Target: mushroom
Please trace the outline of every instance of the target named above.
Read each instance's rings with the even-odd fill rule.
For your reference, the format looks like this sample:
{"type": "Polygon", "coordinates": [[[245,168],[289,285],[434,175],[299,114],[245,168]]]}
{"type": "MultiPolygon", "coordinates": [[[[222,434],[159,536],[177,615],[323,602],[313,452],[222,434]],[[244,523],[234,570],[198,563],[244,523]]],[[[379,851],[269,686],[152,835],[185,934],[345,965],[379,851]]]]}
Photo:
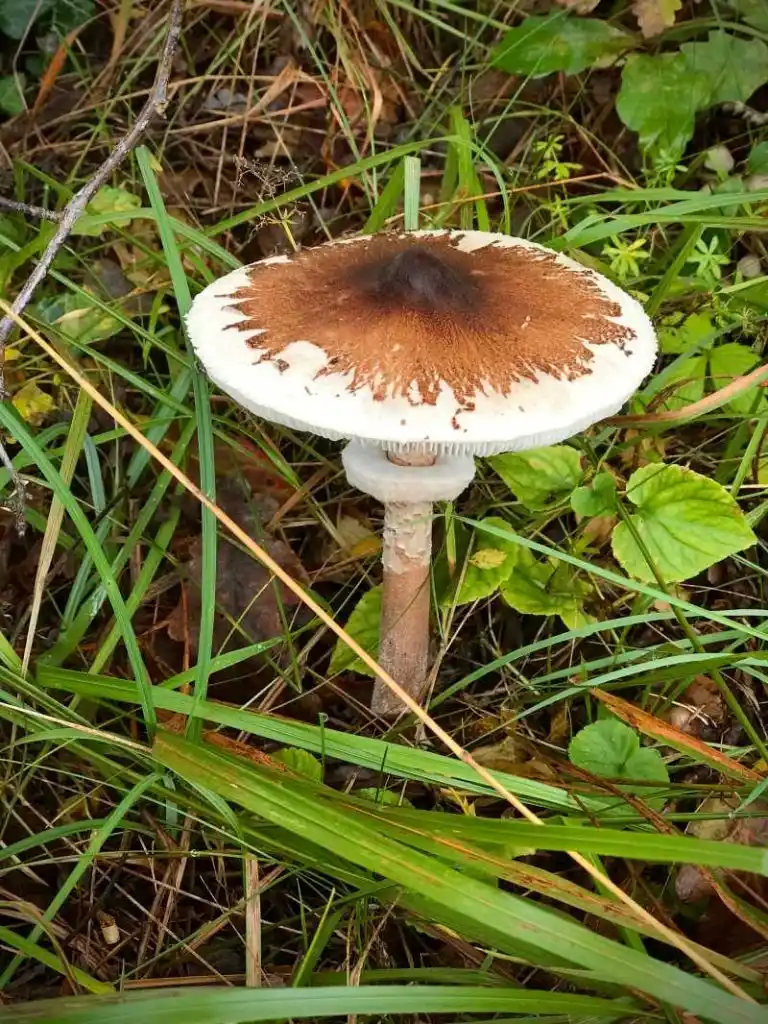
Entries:
{"type": "MultiPolygon", "coordinates": [[[[416,701],[422,697],[428,676],[432,510],[434,502],[456,499],[474,477],[474,457],[539,447],[566,439],[621,408],[652,368],[657,349],[653,327],[638,302],[600,274],[537,244],[500,234],[459,230],[356,237],[265,260],[227,274],[197,295],[187,319],[190,342],[211,379],[242,406],[271,421],[333,439],[349,439],[341,457],[349,483],[384,503],[383,580],[379,662],[416,701]]],[[[377,680],[371,708],[388,717],[404,710],[401,701],[377,680]]]]}

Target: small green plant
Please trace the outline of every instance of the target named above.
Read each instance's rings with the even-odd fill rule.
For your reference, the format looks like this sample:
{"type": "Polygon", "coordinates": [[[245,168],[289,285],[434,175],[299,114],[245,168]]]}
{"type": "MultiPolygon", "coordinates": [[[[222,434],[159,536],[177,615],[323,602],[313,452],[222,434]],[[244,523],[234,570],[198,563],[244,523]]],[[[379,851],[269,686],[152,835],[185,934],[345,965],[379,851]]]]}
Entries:
{"type": "Polygon", "coordinates": [[[730,257],[720,252],[720,239],[715,235],[707,241],[703,238],[698,240],[694,249],[689,258],[689,262],[696,266],[696,275],[708,287],[715,288],[722,278],[722,268],[730,263],[730,257]]]}
{"type": "MultiPolygon", "coordinates": [[[[576,17],[558,11],[543,16],[530,16],[508,31],[492,55],[493,65],[511,73],[539,77],[556,72],[572,75],[611,63],[628,53],[622,70],[621,83],[615,109],[626,126],[638,134],[640,146],[660,175],[668,179],[680,168],[682,156],[694,133],[696,117],[700,112],[724,103],[744,103],[768,80],[768,45],[760,38],[743,38],[723,28],[710,31],[705,39],[683,43],[678,50],[650,53],[629,52],[637,48],[638,39],[598,18],[576,17]]],[[[669,17],[664,13],[656,30],[674,20],[674,6],[669,17]]]]}
{"type": "Polygon", "coordinates": [[[650,258],[650,254],[646,248],[648,243],[647,239],[641,237],[630,241],[616,236],[611,236],[611,243],[604,246],[602,252],[609,260],[611,270],[622,283],[637,278],[640,274],[640,264],[650,258]]]}
{"type": "Polygon", "coordinates": [[[575,734],[568,747],[568,755],[572,764],[596,776],[616,780],[643,781],[669,783],[669,774],[660,753],[655,749],[641,746],[639,738],[635,731],[615,717],[601,719],[585,727],[575,734]]]}
{"type": "Polygon", "coordinates": [[[567,181],[576,172],[581,171],[581,164],[563,161],[561,155],[564,143],[564,136],[557,135],[547,139],[533,141],[532,150],[537,159],[538,165],[536,172],[536,179],[541,180],[567,181]]]}

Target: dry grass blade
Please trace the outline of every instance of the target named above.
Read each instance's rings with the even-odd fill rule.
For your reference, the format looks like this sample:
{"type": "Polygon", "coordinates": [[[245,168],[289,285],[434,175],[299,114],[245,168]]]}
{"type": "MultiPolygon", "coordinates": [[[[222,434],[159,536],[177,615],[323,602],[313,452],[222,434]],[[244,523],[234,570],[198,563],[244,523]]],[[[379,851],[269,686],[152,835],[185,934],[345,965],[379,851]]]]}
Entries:
{"type": "Polygon", "coordinates": [[[716,410],[735,397],[744,393],[753,387],[762,385],[768,381],[768,365],[763,364],[748,374],[736,377],[726,386],[699,400],[677,409],[654,413],[613,416],[604,421],[610,425],[621,426],[648,425],[666,423],[671,424],[682,423],[709,412],[716,410]]]}
{"type": "MultiPolygon", "coordinates": [[[[0,300],[0,307],[24,331],[140,445],[205,507],[258,559],[323,622],[325,626],[344,642],[433,734],[456,756],[469,766],[495,791],[531,823],[542,825],[542,820],[481,765],[458,743],[416,702],[378,664],[316,601],[243,530],[213,502],[176,466],[142,435],[141,431],[117,409],[74,367],[36,331],[13,311],[7,304],[0,300]]],[[[684,938],[662,923],[634,900],[588,859],[575,851],[569,851],[569,856],[593,878],[629,907],[644,921],[730,992],[752,1004],[756,1001],[709,961],[684,938]]]]}

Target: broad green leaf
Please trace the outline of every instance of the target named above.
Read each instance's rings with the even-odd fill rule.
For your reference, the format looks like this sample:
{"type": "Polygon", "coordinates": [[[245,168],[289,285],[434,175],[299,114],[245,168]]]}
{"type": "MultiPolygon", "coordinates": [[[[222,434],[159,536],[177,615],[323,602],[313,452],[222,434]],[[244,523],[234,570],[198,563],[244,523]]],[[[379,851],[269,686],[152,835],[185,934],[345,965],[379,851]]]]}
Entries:
{"type": "Polygon", "coordinates": [[[55,0],[51,17],[51,29],[60,39],[64,37],[71,31],[84,23],[94,16],[95,6],[93,0],[55,0]]]}
{"type": "Polygon", "coordinates": [[[655,55],[632,55],[627,59],[616,104],[617,113],[627,127],[638,133],[640,147],[655,159],[676,160],[680,158],[693,135],[696,112],[709,103],[710,81],[705,71],[694,69],[680,52],[655,55]]]}
{"type": "MultiPolygon", "coordinates": [[[[77,235],[92,237],[100,237],[106,227],[111,225],[110,220],[97,226],[92,226],[85,221],[87,216],[94,215],[103,217],[110,214],[124,214],[134,210],[138,212],[141,208],[142,204],[141,198],[123,188],[104,186],[98,190],[89,204],[87,213],[77,221],[71,233],[77,235]]],[[[125,217],[121,217],[119,222],[122,226],[128,222],[125,217]]]]}
{"type": "Polygon", "coordinates": [[[490,457],[488,462],[523,505],[532,510],[541,509],[551,502],[565,498],[583,479],[580,453],[573,448],[562,444],[518,453],[507,453],[490,457]]]}
{"type": "Polygon", "coordinates": [[[12,117],[22,113],[25,108],[23,97],[23,90],[27,81],[22,73],[18,75],[9,75],[0,77],[0,111],[12,117]]]}
{"type": "Polygon", "coordinates": [[[35,313],[46,322],[57,327],[64,335],[83,344],[91,344],[97,341],[106,340],[116,334],[124,327],[120,320],[96,306],[88,305],[81,296],[71,292],[64,292],[59,295],[46,298],[35,304],[35,313]]]}
{"type": "Polygon", "coordinates": [[[574,765],[597,776],[611,778],[621,778],[634,781],[670,782],[668,772],[660,753],[653,748],[641,747],[638,736],[629,726],[615,718],[605,718],[583,728],[571,740],[568,750],[569,758],[574,765]]]}
{"type": "Polygon", "coordinates": [[[322,782],[323,772],[321,762],[307,751],[297,748],[283,748],[269,755],[274,759],[284,764],[295,772],[316,782],[322,782]]]}
{"type": "MultiPolygon", "coordinates": [[[[768,174],[768,141],[764,141],[754,145],[747,156],[746,167],[750,174],[768,174]]],[[[766,7],[766,25],[768,28],[768,7],[766,7]]],[[[764,1],[760,0],[761,4],[764,1]]]]}
{"type": "Polygon", "coordinates": [[[632,37],[601,19],[569,17],[557,11],[547,16],[533,16],[525,18],[522,23],[509,31],[490,57],[493,65],[510,73],[539,77],[555,72],[575,74],[599,63],[604,64],[614,59],[633,45],[632,37]]]}
{"type": "MultiPolygon", "coordinates": [[[[469,603],[486,597],[496,592],[500,583],[508,577],[517,562],[520,546],[511,541],[506,541],[497,536],[478,532],[475,536],[476,545],[469,559],[455,599],[449,597],[442,600],[444,605],[469,603]]],[[[502,530],[510,530],[508,522],[500,517],[487,517],[481,521],[502,530]]]]}
{"type": "Polygon", "coordinates": [[[764,0],[731,0],[731,4],[734,8],[737,16],[753,26],[765,32],[768,32],[768,7],[764,0]]]}
{"type": "MultiPolygon", "coordinates": [[[[716,347],[710,353],[709,371],[714,391],[726,386],[736,377],[749,373],[760,362],[760,358],[754,350],[733,341],[716,347]]],[[[762,412],[766,402],[765,389],[755,387],[738,395],[724,407],[739,415],[748,415],[754,411],[762,412]]]]}
{"type": "Polygon", "coordinates": [[[53,0],[0,0],[0,31],[11,38],[17,40],[22,38],[27,30],[37,18],[51,7],[53,0]]]}
{"type": "MultiPolygon", "coordinates": [[[[368,653],[375,657],[378,649],[380,616],[381,610],[381,586],[377,586],[365,593],[351,613],[344,627],[347,633],[368,653]]],[[[352,672],[372,676],[372,671],[342,640],[338,638],[330,660],[329,674],[333,676],[343,672],[352,672]]]]}
{"type": "Polygon", "coordinates": [[[683,361],[677,366],[665,372],[661,389],[662,399],[659,403],[654,400],[656,396],[652,397],[654,409],[665,410],[673,410],[681,408],[702,398],[704,393],[707,364],[707,354],[699,354],[691,357],[683,361]]]}
{"type": "Polygon", "coordinates": [[[703,348],[709,347],[714,339],[717,329],[709,313],[693,313],[680,322],[670,323],[662,323],[659,330],[659,340],[661,351],[666,354],[684,354],[697,347],[703,348]]]}
{"type": "Polygon", "coordinates": [[[680,48],[692,75],[705,74],[709,81],[709,93],[707,106],[728,102],[746,102],[758,88],[768,81],[768,45],[759,39],[747,39],[723,30],[709,32],[708,41],[702,42],[683,43],[680,48]]]}
{"type": "Polygon", "coordinates": [[[539,562],[528,549],[520,548],[517,563],[511,574],[500,586],[500,592],[507,603],[518,612],[545,616],[558,615],[568,628],[575,629],[593,620],[583,610],[583,603],[592,591],[591,585],[578,577],[572,567],[562,562],[539,562]]]}
{"type": "MultiPolygon", "coordinates": [[[[688,579],[731,554],[751,546],[756,539],[737,503],[720,484],[691,470],[679,466],[647,465],[636,471],[627,483],[627,497],[637,508],[630,521],[661,575],[669,583],[688,579]]],[[[628,524],[621,521],[612,534],[613,553],[625,570],[641,580],[652,581],[655,577],[628,524]]]]}
{"type": "Polygon", "coordinates": [[[618,506],[616,494],[616,480],[610,472],[600,472],[595,476],[590,485],[576,488],[570,496],[570,503],[573,510],[578,515],[591,518],[599,516],[611,515],[616,512],[618,506]]]}

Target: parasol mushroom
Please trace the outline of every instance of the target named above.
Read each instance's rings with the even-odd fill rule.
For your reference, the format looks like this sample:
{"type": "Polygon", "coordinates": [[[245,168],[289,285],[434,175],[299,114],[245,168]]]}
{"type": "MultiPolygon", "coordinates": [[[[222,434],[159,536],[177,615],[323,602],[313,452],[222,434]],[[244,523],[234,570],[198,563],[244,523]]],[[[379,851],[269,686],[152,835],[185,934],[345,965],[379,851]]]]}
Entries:
{"type": "MultiPolygon", "coordinates": [[[[534,448],[560,441],[617,412],[652,368],[657,348],[652,325],[638,303],[607,279],[564,256],[527,241],[498,234],[472,231],[423,231],[397,235],[361,236],[258,262],[215,281],[196,297],[187,320],[190,342],[211,379],[242,406],[271,421],[333,439],[350,439],[341,457],[350,484],[385,503],[380,663],[415,699],[421,698],[428,677],[429,575],[433,502],[456,498],[474,477],[474,456],[534,448]]],[[[371,707],[378,713],[391,716],[403,710],[401,702],[377,680],[371,707]]]]}

